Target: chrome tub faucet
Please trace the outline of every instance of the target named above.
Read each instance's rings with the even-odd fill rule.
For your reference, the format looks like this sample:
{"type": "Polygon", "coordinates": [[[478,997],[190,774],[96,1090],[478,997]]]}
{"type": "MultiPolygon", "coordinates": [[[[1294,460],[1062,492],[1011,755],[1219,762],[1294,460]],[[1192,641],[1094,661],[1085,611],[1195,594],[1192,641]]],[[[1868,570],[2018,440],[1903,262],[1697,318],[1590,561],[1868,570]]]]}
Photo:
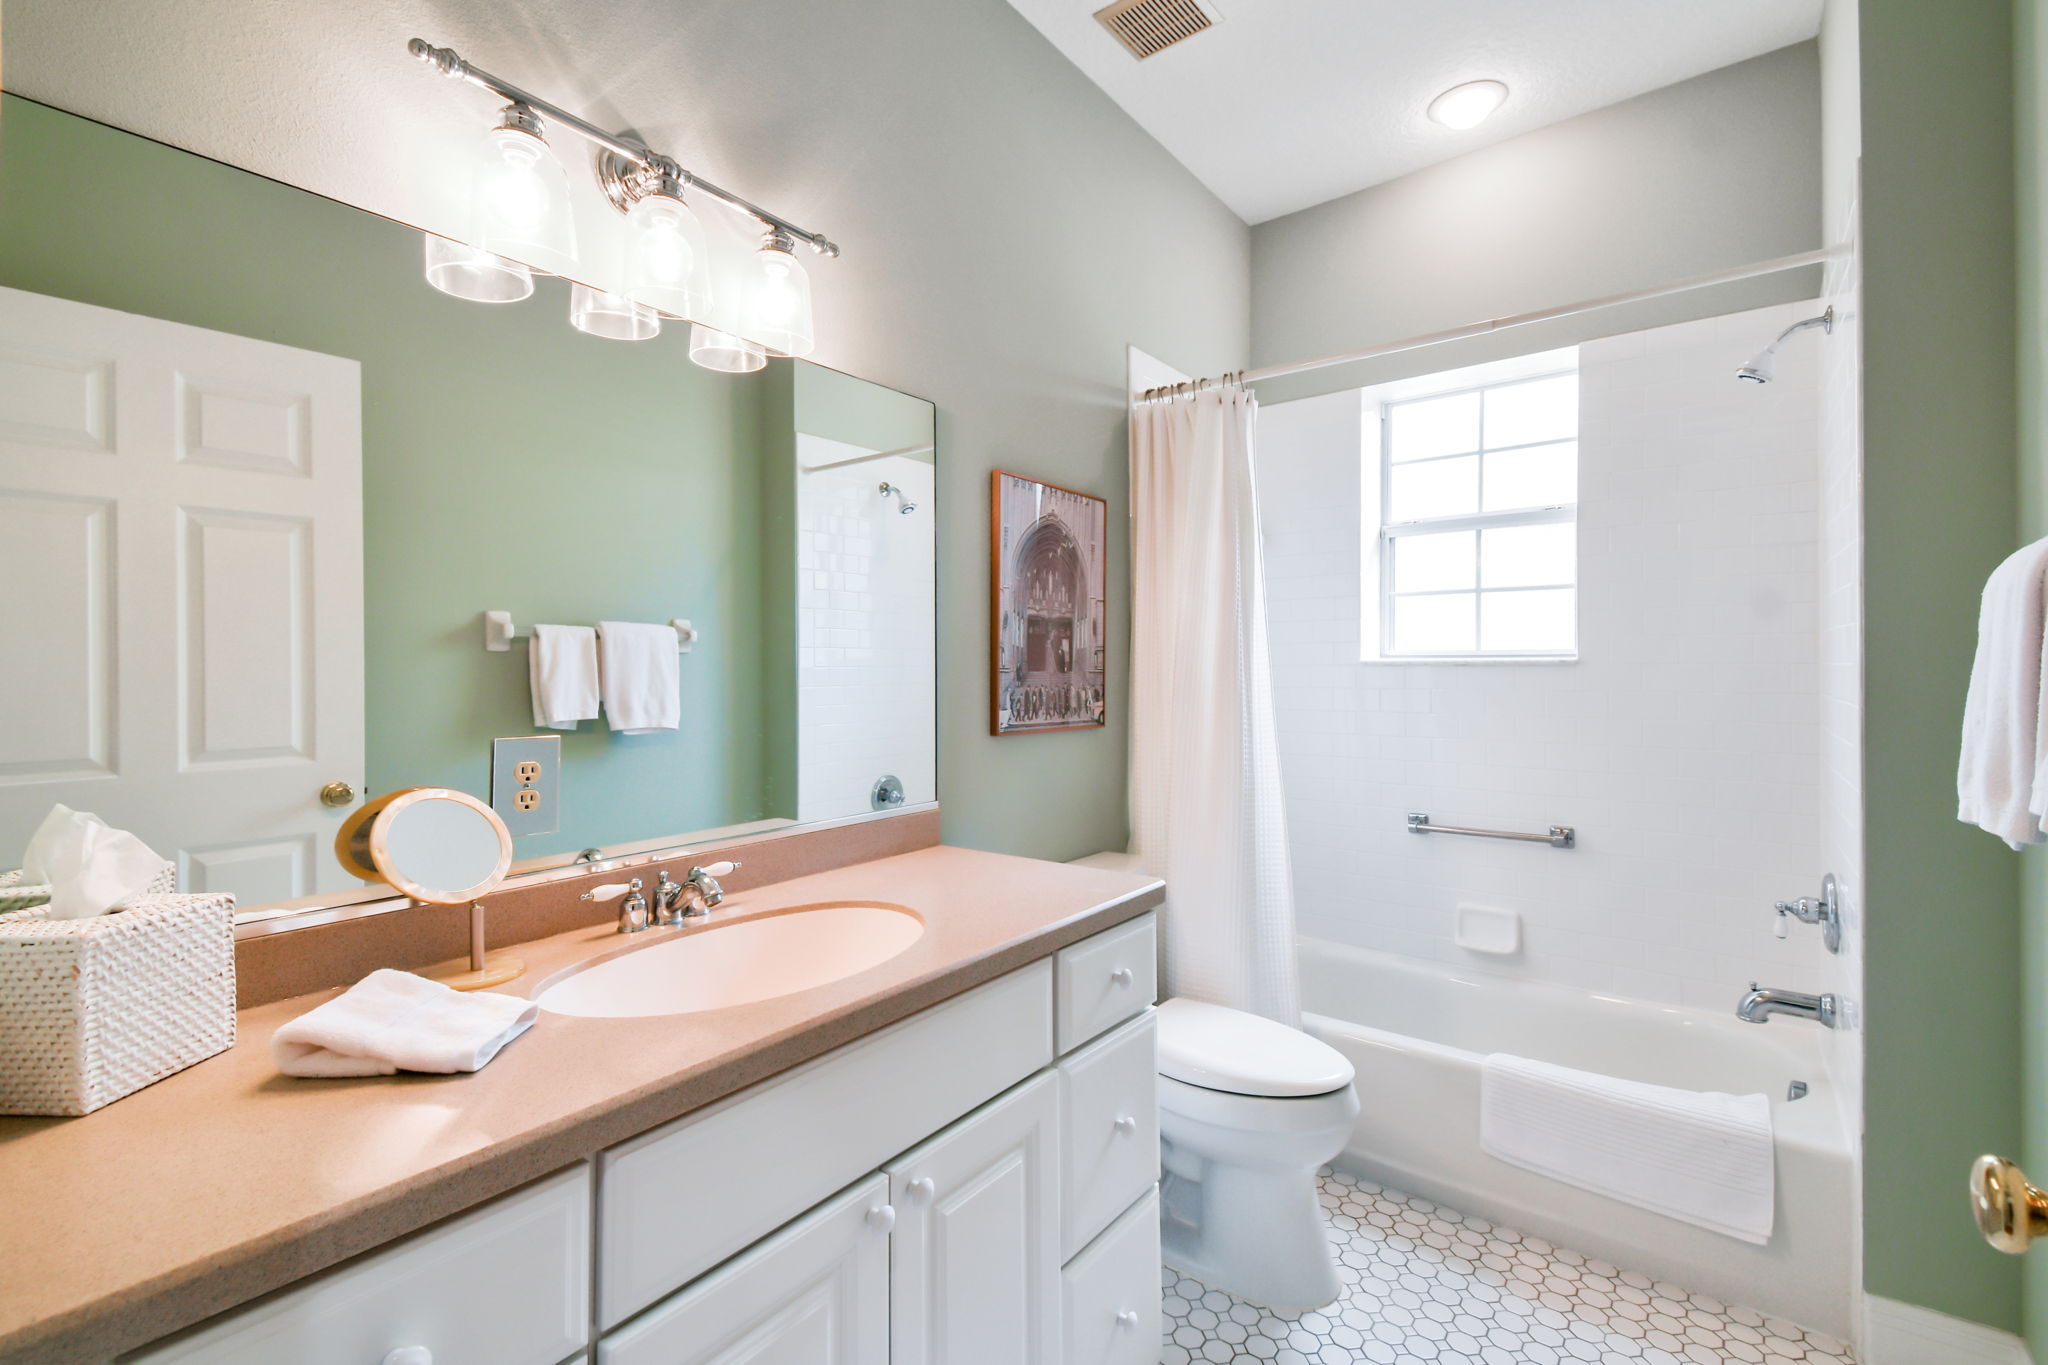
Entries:
{"type": "Polygon", "coordinates": [[[1829,1028],[1837,1027],[1839,1019],[1838,1000],[1833,993],[1812,994],[1775,988],[1764,988],[1753,982],[1750,989],[1743,995],[1736,1010],[1737,1017],[1746,1022],[1761,1024],[1778,1014],[1811,1019],[1829,1028]]]}

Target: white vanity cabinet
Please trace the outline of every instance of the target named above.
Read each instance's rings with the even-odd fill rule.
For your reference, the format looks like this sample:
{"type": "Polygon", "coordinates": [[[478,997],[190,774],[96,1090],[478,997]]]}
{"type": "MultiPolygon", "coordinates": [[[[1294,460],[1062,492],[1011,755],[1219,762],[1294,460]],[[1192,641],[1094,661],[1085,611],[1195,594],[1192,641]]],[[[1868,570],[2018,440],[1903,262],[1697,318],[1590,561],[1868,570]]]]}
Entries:
{"type": "Polygon", "coordinates": [[[150,1362],[376,1365],[404,1346],[431,1352],[393,1357],[410,1365],[702,1365],[774,1361],[781,1365],[1127,1365],[1155,1359],[1159,1341],[1158,1155],[1153,997],[1154,917],[1150,913],[971,990],[525,1188],[133,1357],[150,1362]]]}

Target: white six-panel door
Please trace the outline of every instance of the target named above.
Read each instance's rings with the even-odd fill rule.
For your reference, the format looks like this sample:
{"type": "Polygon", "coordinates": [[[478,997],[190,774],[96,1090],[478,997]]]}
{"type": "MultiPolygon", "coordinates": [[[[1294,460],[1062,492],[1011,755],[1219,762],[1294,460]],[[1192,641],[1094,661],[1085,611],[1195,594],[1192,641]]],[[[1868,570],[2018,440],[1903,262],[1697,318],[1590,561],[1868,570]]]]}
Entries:
{"type": "Polygon", "coordinates": [[[1007,1093],[889,1165],[890,1201],[897,1212],[891,1246],[891,1365],[1057,1365],[1061,1348],[1059,1288],[1059,1130],[1057,1077],[1047,1072],[1007,1093]]]}
{"type": "Polygon", "coordinates": [[[344,812],[323,807],[317,793],[330,780],[363,787],[362,543],[359,366],[356,361],[24,292],[0,288],[0,643],[0,868],[8,867],[53,801],[99,814],[178,862],[183,890],[232,890],[246,906],[352,885],[323,852],[344,812]]]}

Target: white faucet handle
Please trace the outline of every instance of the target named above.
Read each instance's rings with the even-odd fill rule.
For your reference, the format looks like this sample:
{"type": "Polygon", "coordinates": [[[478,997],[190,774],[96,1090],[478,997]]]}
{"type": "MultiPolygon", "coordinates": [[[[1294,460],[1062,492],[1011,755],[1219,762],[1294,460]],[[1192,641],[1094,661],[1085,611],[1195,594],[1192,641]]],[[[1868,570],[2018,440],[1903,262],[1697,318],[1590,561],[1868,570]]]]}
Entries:
{"type": "Polygon", "coordinates": [[[605,901],[614,899],[630,891],[637,891],[642,887],[639,878],[629,882],[600,885],[582,894],[580,899],[588,901],[605,901]]]}
{"type": "Polygon", "coordinates": [[[700,870],[714,878],[722,878],[729,875],[740,868],[742,864],[737,861],[722,861],[703,866],[700,870]]]}

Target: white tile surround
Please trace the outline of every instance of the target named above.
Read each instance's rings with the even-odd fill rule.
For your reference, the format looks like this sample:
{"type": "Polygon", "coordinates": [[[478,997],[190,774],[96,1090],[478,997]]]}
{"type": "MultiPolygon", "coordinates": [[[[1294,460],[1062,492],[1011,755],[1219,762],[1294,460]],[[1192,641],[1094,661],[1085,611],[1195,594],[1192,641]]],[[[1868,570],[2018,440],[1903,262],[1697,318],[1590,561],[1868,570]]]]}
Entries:
{"type": "Polygon", "coordinates": [[[798,820],[811,821],[868,809],[872,784],[885,773],[899,777],[909,803],[935,800],[935,734],[928,711],[934,669],[933,464],[902,455],[824,470],[813,467],[869,452],[802,432],[798,437],[798,643],[802,677],[798,697],[798,820]],[[917,511],[904,516],[901,499],[879,494],[883,481],[904,488],[917,511]]]}
{"type": "Polygon", "coordinates": [[[1578,1365],[1854,1365],[1846,1344],[1787,1322],[1710,1298],[1339,1172],[1322,1176],[1321,1196],[1344,1292],[1337,1302],[1321,1310],[1290,1312],[1258,1308],[1168,1269],[1164,1273],[1165,1317],[1161,1365],[1364,1365],[1578,1365]]]}
{"type": "Polygon", "coordinates": [[[1817,336],[1808,332],[1783,347],[1775,384],[1742,384],[1733,372],[1782,327],[1818,308],[1793,304],[1591,342],[1581,348],[1581,659],[1575,663],[1457,664],[1360,663],[1358,394],[1338,394],[1263,409],[1258,450],[1276,698],[1300,929],[1305,935],[1667,1003],[1728,1010],[1750,980],[1811,989],[1826,957],[1812,928],[1772,938],[1772,901],[1817,892],[1821,867],[1820,511],[1817,336]],[[1525,923],[1524,950],[1512,957],[1478,956],[1453,945],[1452,921],[1460,903],[1520,911],[1525,923]],[[1409,809],[1446,822],[1533,831],[1561,822],[1579,829],[1577,850],[1406,833],[1409,809]]]}

